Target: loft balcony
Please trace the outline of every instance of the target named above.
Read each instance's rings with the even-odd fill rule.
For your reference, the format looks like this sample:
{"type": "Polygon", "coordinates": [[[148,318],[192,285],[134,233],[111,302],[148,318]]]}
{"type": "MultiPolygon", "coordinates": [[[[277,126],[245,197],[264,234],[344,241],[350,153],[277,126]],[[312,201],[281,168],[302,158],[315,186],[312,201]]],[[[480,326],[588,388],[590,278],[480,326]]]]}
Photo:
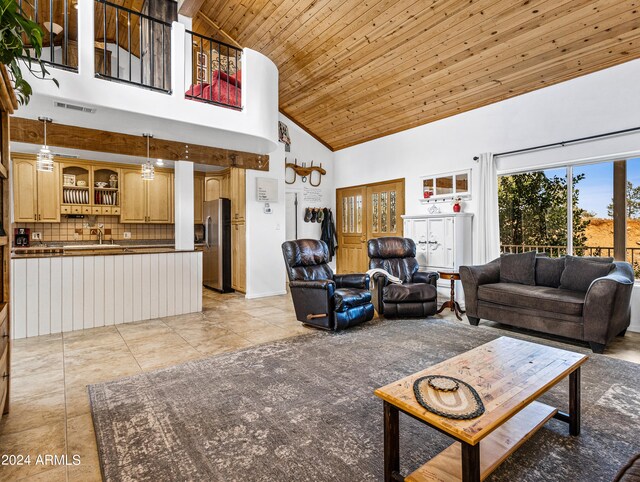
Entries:
{"type": "Polygon", "coordinates": [[[139,12],[107,0],[22,0],[21,4],[26,13],[42,26],[45,36],[42,60],[51,66],[51,74],[60,82],[60,88],[31,76],[34,95],[29,105],[20,109],[20,116],[34,118],[45,115],[65,124],[138,134],[142,126],[152,124],[156,133],[164,138],[202,144],[204,138],[212,146],[264,154],[272,151],[277,147],[278,83],[277,68],[267,57],[249,49],[242,49],[190,31],[190,19],[170,20],[177,17],[176,12],[139,12]],[[62,111],[56,107],[59,103],[76,106],[78,110],[62,111]]]}

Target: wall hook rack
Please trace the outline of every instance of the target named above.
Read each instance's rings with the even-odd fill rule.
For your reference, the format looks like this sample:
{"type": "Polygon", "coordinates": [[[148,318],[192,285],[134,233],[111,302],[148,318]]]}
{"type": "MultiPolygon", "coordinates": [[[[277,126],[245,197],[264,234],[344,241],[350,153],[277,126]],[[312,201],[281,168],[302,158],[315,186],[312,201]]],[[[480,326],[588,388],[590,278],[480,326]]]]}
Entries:
{"type": "Polygon", "coordinates": [[[289,182],[285,180],[286,184],[294,184],[296,181],[298,175],[300,175],[304,184],[309,177],[309,182],[311,186],[316,187],[320,186],[322,177],[322,175],[326,175],[326,170],[322,167],[322,163],[318,166],[314,166],[314,161],[311,161],[311,166],[306,166],[306,162],[299,165],[297,163],[297,159],[294,159],[294,163],[286,162],[285,158],[285,169],[292,169],[294,172],[294,176],[293,181],[289,182]],[[312,180],[312,175],[314,172],[318,172],[319,179],[315,185],[312,180]]]}

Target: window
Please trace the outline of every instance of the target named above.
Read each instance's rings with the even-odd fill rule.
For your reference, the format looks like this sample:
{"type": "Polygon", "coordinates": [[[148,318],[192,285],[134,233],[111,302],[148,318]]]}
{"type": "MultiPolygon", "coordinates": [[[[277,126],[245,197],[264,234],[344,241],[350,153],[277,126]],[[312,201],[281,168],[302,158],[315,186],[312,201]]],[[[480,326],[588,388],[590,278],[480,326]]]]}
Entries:
{"type": "Polygon", "coordinates": [[[502,252],[520,252],[533,250],[547,252],[553,257],[567,254],[567,192],[566,169],[552,169],[554,170],[537,171],[500,177],[498,186],[499,196],[500,232],[502,252]]]}
{"type": "Polygon", "coordinates": [[[640,158],[579,165],[500,176],[498,184],[501,251],[512,253],[530,251],[546,252],[551,256],[565,255],[614,257],[618,259],[624,259],[633,264],[636,278],[640,280],[640,158]],[[615,193],[626,202],[614,204],[615,193]],[[568,178],[573,181],[568,185],[568,178]]]}

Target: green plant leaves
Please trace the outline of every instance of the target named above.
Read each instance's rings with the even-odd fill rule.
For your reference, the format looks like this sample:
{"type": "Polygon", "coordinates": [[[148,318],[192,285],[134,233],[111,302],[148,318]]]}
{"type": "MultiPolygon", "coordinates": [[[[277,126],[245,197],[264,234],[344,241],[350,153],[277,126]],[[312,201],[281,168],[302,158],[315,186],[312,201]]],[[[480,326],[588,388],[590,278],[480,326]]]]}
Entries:
{"type": "Polygon", "coordinates": [[[59,87],[59,83],[56,79],[48,77],[50,74],[45,65],[40,59],[43,42],[43,32],[38,24],[25,17],[24,13],[15,0],[0,0],[0,63],[6,65],[14,83],[14,87],[18,101],[22,105],[27,104],[33,92],[31,86],[24,78],[21,71],[20,62],[34,75],[43,79],[51,80],[59,87]],[[34,61],[38,66],[34,69],[34,61]]]}

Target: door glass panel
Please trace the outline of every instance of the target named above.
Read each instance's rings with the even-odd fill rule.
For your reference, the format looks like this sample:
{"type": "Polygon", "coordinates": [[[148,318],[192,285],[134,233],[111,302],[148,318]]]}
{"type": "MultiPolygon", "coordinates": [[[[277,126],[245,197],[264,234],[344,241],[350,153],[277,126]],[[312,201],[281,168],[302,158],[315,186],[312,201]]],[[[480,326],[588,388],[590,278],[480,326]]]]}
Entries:
{"type": "Polygon", "coordinates": [[[361,233],[363,231],[362,226],[362,195],[357,195],[356,198],[356,231],[357,233],[361,233]]]}
{"type": "Polygon", "coordinates": [[[456,193],[459,194],[467,194],[469,190],[468,181],[469,181],[468,177],[468,173],[463,173],[461,174],[457,174],[456,177],[456,193]]]}
{"type": "Polygon", "coordinates": [[[436,195],[445,195],[453,193],[453,176],[448,176],[444,177],[440,177],[436,178],[436,195]]]}
{"type": "Polygon", "coordinates": [[[389,201],[390,207],[389,211],[390,221],[390,232],[397,232],[397,223],[396,200],[396,192],[394,191],[389,192],[390,198],[390,203],[389,201]]]}
{"type": "Polygon", "coordinates": [[[378,195],[379,194],[376,193],[372,194],[372,232],[377,233],[378,231],[379,206],[378,205],[378,195]]]}
{"type": "Polygon", "coordinates": [[[348,202],[347,197],[343,197],[342,208],[342,232],[345,233],[349,231],[347,231],[348,215],[348,202]]]}
{"type": "Polygon", "coordinates": [[[354,220],[355,208],[355,201],[354,196],[350,196],[349,199],[349,232],[351,233],[355,232],[355,224],[354,220]]]}
{"type": "Polygon", "coordinates": [[[388,193],[383,191],[380,195],[380,218],[381,232],[388,232],[388,193]]]}

